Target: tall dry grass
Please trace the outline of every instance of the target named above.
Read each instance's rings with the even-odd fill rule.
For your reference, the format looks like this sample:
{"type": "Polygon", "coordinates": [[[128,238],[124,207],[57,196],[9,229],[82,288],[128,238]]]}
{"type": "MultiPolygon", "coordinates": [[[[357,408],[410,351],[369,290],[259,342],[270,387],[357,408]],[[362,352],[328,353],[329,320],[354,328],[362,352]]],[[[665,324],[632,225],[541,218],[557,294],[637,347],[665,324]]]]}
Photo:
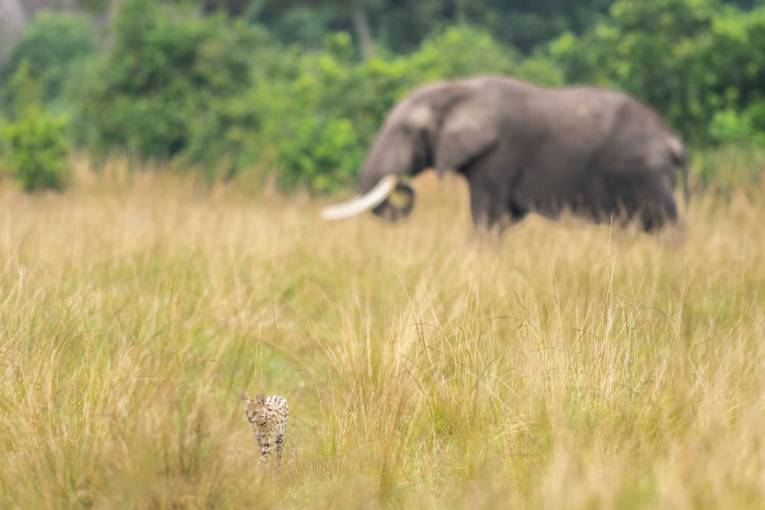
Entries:
{"type": "Polygon", "coordinates": [[[765,203],[741,191],[722,201],[709,196],[695,197],[682,246],[669,235],[656,237],[568,220],[559,224],[531,217],[498,241],[472,233],[462,183],[420,180],[420,201],[410,222],[394,227],[367,217],[331,225],[317,220],[318,202],[269,194],[255,198],[238,183],[209,190],[186,179],[157,174],[87,178],[65,194],[26,196],[6,185],[0,189],[0,508],[341,508],[763,508],[765,496],[765,203]],[[259,469],[256,446],[237,399],[241,388],[284,394],[292,411],[281,478],[259,469]]]}

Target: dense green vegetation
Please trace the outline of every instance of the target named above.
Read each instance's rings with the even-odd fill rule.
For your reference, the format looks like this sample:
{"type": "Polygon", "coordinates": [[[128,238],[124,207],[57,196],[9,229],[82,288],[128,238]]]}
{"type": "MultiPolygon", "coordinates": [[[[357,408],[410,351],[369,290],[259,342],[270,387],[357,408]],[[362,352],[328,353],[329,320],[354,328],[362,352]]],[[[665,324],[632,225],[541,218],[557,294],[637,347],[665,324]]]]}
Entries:
{"type": "MultiPolygon", "coordinates": [[[[97,156],[127,155],[135,161],[171,161],[179,168],[198,168],[211,177],[232,175],[244,169],[265,168],[276,173],[284,188],[300,186],[326,192],[351,181],[386,111],[407,91],[426,81],[485,72],[508,73],[543,84],[594,83],[626,90],[658,109],[692,145],[755,144],[765,139],[765,1],[675,0],[501,1],[392,1],[346,2],[207,0],[196,2],[148,0],[126,0],[109,11],[102,2],[80,2],[81,12],[39,13],[0,70],[0,107],[7,123],[17,124],[30,101],[36,110],[65,117],[68,128],[57,145],[72,144],[97,156]]],[[[6,136],[3,161],[11,168],[15,157],[6,136]]]]}

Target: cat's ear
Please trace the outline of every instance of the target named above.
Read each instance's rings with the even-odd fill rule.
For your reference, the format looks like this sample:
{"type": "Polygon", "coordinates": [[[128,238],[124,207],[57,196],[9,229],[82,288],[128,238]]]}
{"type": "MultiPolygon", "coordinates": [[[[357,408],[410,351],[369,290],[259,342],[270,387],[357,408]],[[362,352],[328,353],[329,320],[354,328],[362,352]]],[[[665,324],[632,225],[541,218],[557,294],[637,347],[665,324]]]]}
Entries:
{"type": "Polygon", "coordinates": [[[265,404],[265,395],[261,393],[258,393],[255,399],[258,403],[263,404],[265,404]]]}
{"type": "Polygon", "coordinates": [[[240,396],[243,401],[247,401],[251,398],[247,392],[243,391],[242,391],[240,396]]]}

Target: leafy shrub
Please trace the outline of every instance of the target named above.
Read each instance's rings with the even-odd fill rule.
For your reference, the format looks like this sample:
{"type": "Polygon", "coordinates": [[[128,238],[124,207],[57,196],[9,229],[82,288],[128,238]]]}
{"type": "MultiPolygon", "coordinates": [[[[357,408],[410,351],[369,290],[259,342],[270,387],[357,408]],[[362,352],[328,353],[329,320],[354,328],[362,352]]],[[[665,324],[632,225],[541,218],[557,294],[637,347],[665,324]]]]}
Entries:
{"type": "Polygon", "coordinates": [[[248,88],[252,53],[260,34],[241,24],[231,24],[222,16],[205,17],[191,8],[172,7],[149,0],[128,0],[122,4],[113,28],[114,38],[112,46],[99,65],[98,80],[93,83],[83,98],[83,115],[90,130],[89,139],[91,146],[100,151],[118,149],[127,150],[143,159],[158,158],[164,159],[179,155],[188,148],[193,132],[204,138],[204,131],[195,124],[209,119],[211,110],[221,106],[221,98],[237,97],[248,88]]]}
{"type": "Polygon", "coordinates": [[[208,179],[212,179],[220,175],[227,178],[232,177],[242,169],[261,160],[266,149],[260,142],[261,138],[260,129],[261,125],[260,110],[250,99],[250,95],[243,94],[228,98],[212,99],[206,110],[200,113],[200,117],[189,124],[187,145],[182,155],[182,159],[191,164],[199,164],[208,179]]]}
{"type": "Polygon", "coordinates": [[[730,109],[720,111],[716,113],[711,122],[709,128],[710,139],[715,142],[725,144],[733,143],[738,144],[750,142],[765,143],[765,100],[752,105],[744,111],[740,112],[730,109]]]}
{"type": "Polygon", "coordinates": [[[66,182],[69,145],[67,134],[67,123],[65,118],[48,113],[36,108],[28,108],[20,118],[3,126],[2,133],[8,151],[7,164],[13,174],[19,181],[25,191],[34,191],[46,189],[62,189],[66,182]]]}
{"type": "Polygon", "coordinates": [[[716,113],[711,122],[709,128],[710,137],[714,142],[721,143],[739,143],[744,142],[752,138],[753,134],[753,127],[747,117],[731,109],[726,109],[716,113]]]}
{"type": "MultiPolygon", "coordinates": [[[[61,110],[71,103],[69,100],[81,84],[81,78],[88,59],[94,55],[96,39],[94,25],[89,18],[75,14],[44,11],[36,16],[33,22],[27,27],[20,41],[13,50],[8,60],[0,70],[0,83],[7,82],[26,65],[26,72],[40,83],[41,100],[47,104],[53,104],[61,110]]],[[[15,104],[18,100],[15,93],[19,89],[5,89],[3,93],[3,102],[7,110],[13,110],[15,104]]]]}
{"type": "Polygon", "coordinates": [[[417,74],[419,82],[439,79],[461,77],[482,73],[506,74],[514,71],[518,54],[510,48],[501,45],[487,32],[471,26],[452,27],[425,40],[418,50],[406,59],[409,68],[417,74]]]}
{"type": "Polygon", "coordinates": [[[751,125],[756,136],[760,137],[761,142],[764,135],[765,137],[765,100],[760,100],[750,105],[743,114],[748,118],[751,125]]]}
{"type": "Polygon", "coordinates": [[[278,181],[284,188],[305,187],[327,192],[340,184],[348,183],[363,156],[363,141],[369,128],[362,120],[365,113],[360,103],[363,89],[360,65],[353,60],[350,39],[346,34],[338,34],[328,39],[324,51],[305,53],[287,51],[282,53],[281,66],[258,70],[250,99],[257,107],[263,123],[257,135],[264,146],[273,147],[278,168],[278,181]]]}

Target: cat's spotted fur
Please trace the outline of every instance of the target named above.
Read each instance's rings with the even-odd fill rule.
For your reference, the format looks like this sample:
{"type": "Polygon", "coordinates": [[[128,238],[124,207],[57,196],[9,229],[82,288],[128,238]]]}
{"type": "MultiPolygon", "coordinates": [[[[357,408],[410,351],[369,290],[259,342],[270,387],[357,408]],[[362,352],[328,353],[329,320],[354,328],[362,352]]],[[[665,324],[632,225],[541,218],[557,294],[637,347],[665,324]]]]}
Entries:
{"type": "Polygon", "coordinates": [[[271,449],[275,444],[276,454],[276,464],[278,469],[280,465],[288,417],[288,406],[287,401],[284,397],[273,395],[267,396],[260,394],[253,398],[244,391],[241,396],[243,403],[246,418],[252,426],[261,452],[261,461],[267,462],[271,449]]]}

